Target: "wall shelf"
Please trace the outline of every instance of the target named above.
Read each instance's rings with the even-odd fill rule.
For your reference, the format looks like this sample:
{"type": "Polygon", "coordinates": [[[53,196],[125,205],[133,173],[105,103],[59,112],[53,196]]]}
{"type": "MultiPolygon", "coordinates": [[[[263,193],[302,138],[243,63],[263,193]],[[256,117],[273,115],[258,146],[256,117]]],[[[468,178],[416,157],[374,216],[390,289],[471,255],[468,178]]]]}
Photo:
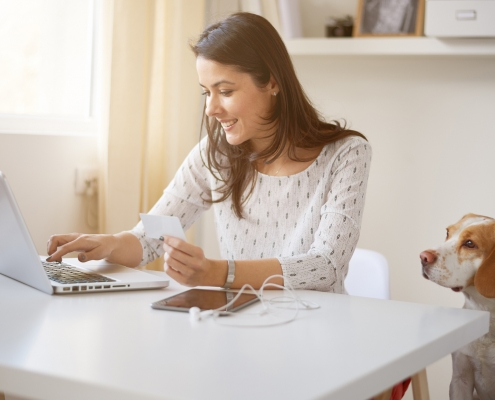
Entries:
{"type": "Polygon", "coordinates": [[[495,57],[495,39],[485,38],[442,39],[422,37],[385,37],[379,38],[367,37],[365,38],[305,38],[286,40],[286,45],[290,54],[294,56],[381,56],[385,55],[414,56],[482,56],[495,57]]]}

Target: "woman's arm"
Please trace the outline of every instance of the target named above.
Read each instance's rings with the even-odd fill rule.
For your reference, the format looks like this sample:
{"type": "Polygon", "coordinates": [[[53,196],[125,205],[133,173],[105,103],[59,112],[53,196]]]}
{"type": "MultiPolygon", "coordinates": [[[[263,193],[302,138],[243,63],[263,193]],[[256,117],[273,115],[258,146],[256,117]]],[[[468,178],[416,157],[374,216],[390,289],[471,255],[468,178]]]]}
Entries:
{"type": "MultiPolygon", "coordinates": [[[[147,264],[163,254],[163,243],[159,240],[147,238],[141,222],[131,231],[127,231],[112,235],[89,235],[77,233],[62,235],[53,235],[47,243],[47,251],[50,256],[49,261],[60,261],[62,257],[71,252],[79,252],[78,259],[83,262],[99,259],[105,259],[110,262],[132,267],[143,266],[147,264]]],[[[149,213],[160,215],[173,215],[178,216],[184,229],[192,225],[202,212],[211,205],[204,200],[210,198],[210,192],[207,171],[203,164],[200,153],[206,144],[206,140],[202,140],[190,153],[177,172],[173,180],[162,196],[149,213]]]]}
{"type": "MultiPolygon", "coordinates": [[[[178,282],[186,286],[215,286],[220,287],[224,285],[227,278],[228,268],[228,264],[227,260],[213,260],[205,258],[203,250],[200,247],[192,245],[179,239],[171,237],[165,237],[163,246],[165,251],[165,271],[172,278],[178,282]]],[[[257,289],[261,287],[265,279],[273,275],[282,275],[282,269],[279,261],[275,258],[269,259],[247,260],[236,260],[235,278],[230,288],[240,288],[245,284],[249,284],[257,289]]],[[[269,282],[284,285],[283,279],[277,278],[269,282]]]]}
{"type": "MultiPolygon", "coordinates": [[[[179,217],[182,227],[185,231],[190,228],[203,212],[211,207],[211,203],[207,201],[211,199],[211,175],[203,162],[204,153],[207,142],[205,137],[197,146],[195,146],[176,173],[173,180],[164,191],[161,197],[149,212],[149,214],[158,215],[174,216],[179,217]],[[203,158],[200,156],[203,152],[203,158]]],[[[141,244],[143,251],[139,266],[144,266],[164,254],[163,243],[157,239],[147,237],[143,224],[140,222],[129,232],[136,237],[141,244]]]]}
{"type": "Polygon", "coordinates": [[[347,274],[348,264],[356,246],[359,237],[372,152],[369,143],[359,137],[344,142],[328,164],[325,176],[329,183],[327,192],[319,194],[325,196],[325,202],[319,211],[320,215],[319,225],[313,236],[306,237],[305,240],[311,237],[312,241],[308,251],[290,256],[278,257],[285,275],[290,281],[293,287],[299,289],[309,289],[345,293],[344,280],[347,274]]]}

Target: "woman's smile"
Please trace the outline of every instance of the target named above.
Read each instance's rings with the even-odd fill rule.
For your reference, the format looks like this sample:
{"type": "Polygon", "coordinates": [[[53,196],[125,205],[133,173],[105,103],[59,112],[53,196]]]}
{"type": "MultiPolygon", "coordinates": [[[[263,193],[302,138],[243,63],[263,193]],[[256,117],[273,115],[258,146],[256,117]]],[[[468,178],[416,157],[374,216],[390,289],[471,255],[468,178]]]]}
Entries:
{"type": "Polygon", "coordinates": [[[229,120],[224,121],[217,119],[221,124],[222,126],[225,131],[230,130],[236,124],[238,120],[237,119],[229,120]]]}

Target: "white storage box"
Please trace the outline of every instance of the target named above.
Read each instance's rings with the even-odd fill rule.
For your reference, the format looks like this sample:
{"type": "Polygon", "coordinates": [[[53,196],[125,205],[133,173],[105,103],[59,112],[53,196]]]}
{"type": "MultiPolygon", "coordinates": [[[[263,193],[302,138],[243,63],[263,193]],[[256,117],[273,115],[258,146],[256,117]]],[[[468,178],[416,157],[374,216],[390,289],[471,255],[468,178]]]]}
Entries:
{"type": "Polygon", "coordinates": [[[427,0],[426,2],[424,31],[426,36],[439,37],[495,37],[495,0],[427,0]]]}

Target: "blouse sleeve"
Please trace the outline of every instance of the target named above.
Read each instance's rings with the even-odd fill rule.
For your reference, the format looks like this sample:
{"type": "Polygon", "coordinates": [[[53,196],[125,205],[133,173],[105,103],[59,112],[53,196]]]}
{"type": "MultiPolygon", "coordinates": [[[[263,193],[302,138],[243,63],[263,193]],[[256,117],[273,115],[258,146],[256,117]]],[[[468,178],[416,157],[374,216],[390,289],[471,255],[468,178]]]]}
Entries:
{"type": "MultiPolygon", "coordinates": [[[[162,196],[149,212],[149,214],[172,216],[176,216],[180,219],[183,229],[186,230],[198,219],[202,212],[208,209],[212,204],[206,200],[211,200],[211,192],[209,178],[210,174],[203,162],[205,158],[204,151],[206,144],[206,139],[203,139],[189,154],[175,175],[173,180],[164,191],[162,196]],[[200,156],[203,151],[203,158],[200,156]]],[[[143,257],[139,266],[144,266],[164,254],[163,243],[159,240],[150,238],[146,236],[141,220],[130,232],[136,236],[141,243],[143,250],[143,257]]]]}
{"type": "Polygon", "coordinates": [[[278,258],[281,264],[284,276],[295,289],[309,289],[339,293],[346,293],[343,283],[348,271],[348,264],[358,241],[363,210],[372,151],[368,142],[356,138],[342,148],[334,157],[330,169],[330,189],[327,194],[326,201],[320,211],[320,223],[313,242],[308,253],[278,258]]]}

